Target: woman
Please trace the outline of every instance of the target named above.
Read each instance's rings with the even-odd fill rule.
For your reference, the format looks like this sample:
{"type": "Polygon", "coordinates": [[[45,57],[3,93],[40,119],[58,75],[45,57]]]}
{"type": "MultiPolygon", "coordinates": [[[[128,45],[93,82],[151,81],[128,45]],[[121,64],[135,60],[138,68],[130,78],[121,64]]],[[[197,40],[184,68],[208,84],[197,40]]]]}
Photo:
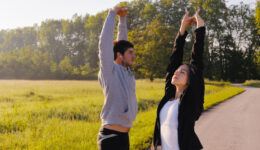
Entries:
{"type": "Polygon", "coordinates": [[[195,122],[199,117],[203,110],[204,96],[203,62],[203,50],[205,30],[205,24],[199,15],[199,10],[197,10],[195,16],[189,18],[187,12],[183,18],[180,30],[175,40],[173,52],[170,58],[170,63],[167,69],[166,79],[165,94],[160,103],[157,110],[157,116],[155,125],[153,141],[152,145],[152,149],[159,150],[157,149],[168,150],[198,150],[203,148],[194,130],[195,122]],[[185,39],[187,35],[186,28],[193,24],[197,24],[197,28],[194,33],[194,43],[193,45],[190,63],[182,65],[183,55],[183,48],[185,43],[185,39]]]}

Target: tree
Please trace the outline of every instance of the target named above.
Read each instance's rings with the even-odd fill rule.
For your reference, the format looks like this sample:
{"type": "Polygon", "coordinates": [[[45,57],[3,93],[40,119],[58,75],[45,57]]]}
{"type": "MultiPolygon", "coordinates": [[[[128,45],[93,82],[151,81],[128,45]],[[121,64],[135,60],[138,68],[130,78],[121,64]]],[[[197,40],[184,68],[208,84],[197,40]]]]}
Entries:
{"type": "Polygon", "coordinates": [[[82,17],[75,14],[74,16],[73,14],[72,20],[67,20],[62,22],[62,29],[65,37],[63,41],[63,45],[65,45],[66,50],[68,53],[67,55],[72,61],[73,66],[77,66],[78,67],[85,64],[86,60],[84,56],[84,54],[87,48],[86,41],[85,23],[85,19],[86,19],[90,16],[86,14],[85,18],[82,17]]]}
{"type": "MultiPolygon", "coordinates": [[[[248,79],[260,79],[259,60],[259,49],[260,38],[259,33],[260,17],[259,10],[260,4],[258,1],[255,10],[243,3],[237,5],[233,5],[228,8],[224,0],[134,0],[130,2],[123,2],[118,4],[128,7],[127,22],[129,33],[129,41],[135,45],[136,59],[136,65],[132,68],[136,78],[150,78],[150,80],[164,77],[165,71],[172,48],[174,38],[179,31],[181,19],[187,9],[190,13],[190,17],[194,13],[196,9],[200,8],[202,17],[205,21],[207,30],[204,43],[204,76],[209,79],[235,81],[240,81],[248,79]]],[[[104,22],[107,16],[107,10],[94,15],[87,14],[83,17],[76,14],[70,19],[58,20],[47,20],[42,22],[40,26],[27,27],[0,31],[0,77],[4,78],[57,79],[96,79],[99,68],[98,49],[99,36],[104,22]]],[[[186,43],[184,49],[184,62],[189,61],[193,40],[191,34],[186,39],[186,43]]],[[[187,29],[189,33],[196,27],[187,29]]],[[[117,29],[114,33],[114,38],[116,37],[117,29]]],[[[115,22],[118,23],[118,16],[115,22]]]]}
{"type": "Polygon", "coordinates": [[[258,34],[260,34],[260,1],[257,1],[257,5],[255,11],[255,23],[257,26],[258,30],[258,34]]]}
{"type": "Polygon", "coordinates": [[[98,68],[98,61],[99,63],[98,54],[98,46],[99,38],[103,25],[104,22],[107,15],[107,12],[101,12],[94,16],[90,16],[87,20],[86,25],[85,23],[86,41],[87,48],[85,53],[84,54],[86,58],[86,63],[88,63],[90,68],[98,68]]]}
{"type": "Polygon", "coordinates": [[[69,57],[67,56],[65,56],[63,60],[60,62],[58,68],[59,66],[59,72],[60,70],[61,77],[67,79],[65,78],[70,78],[72,76],[74,68],[73,67],[71,64],[71,61],[69,57]]]}
{"type": "Polygon", "coordinates": [[[135,43],[136,59],[136,70],[141,73],[144,77],[148,77],[152,82],[155,77],[164,77],[169,58],[171,51],[172,47],[171,42],[171,35],[168,34],[171,29],[165,26],[161,25],[159,21],[156,19],[152,21],[151,25],[146,26],[146,28],[143,32],[139,31],[134,33],[129,34],[131,35],[129,39],[134,41],[133,42],[135,43]],[[136,38],[139,37],[141,38],[136,38]]]}
{"type": "Polygon", "coordinates": [[[0,38],[0,51],[4,51],[17,50],[25,47],[28,46],[36,48],[37,46],[38,39],[37,36],[37,31],[38,27],[36,26],[32,27],[28,27],[15,29],[8,31],[1,31],[0,38]]]}
{"type": "Polygon", "coordinates": [[[65,36],[62,29],[62,21],[60,20],[48,20],[46,21],[41,23],[39,34],[40,42],[40,49],[44,52],[48,52],[53,58],[56,63],[58,63],[70,52],[68,52],[63,44],[64,42],[65,36]]]}

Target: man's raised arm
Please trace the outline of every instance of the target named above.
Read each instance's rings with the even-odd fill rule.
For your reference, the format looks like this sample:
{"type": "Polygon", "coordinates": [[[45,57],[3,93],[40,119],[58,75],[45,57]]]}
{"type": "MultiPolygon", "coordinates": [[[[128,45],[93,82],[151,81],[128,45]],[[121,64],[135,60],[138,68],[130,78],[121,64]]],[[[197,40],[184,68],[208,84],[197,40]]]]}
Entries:
{"type": "Polygon", "coordinates": [[[115,22],[116,12],[112,9],[110,9],[102,30],[100,37],[99,46],[99,50],[100,68],[101,72],[103,76],[109,79],[109,78],[112,74],[112,69],[114,61],[113,47],[113,35],[115,27],[115,22]]]}
{"type": "Polygon", "coordinates": [[[120,16],[119,20],[118,29],[117,40],[126,40],[127,42],[128,38],[128,33],[127,26],[126,17],[127,9],[123,7],[120,12],[119,15],[120,16]]]}

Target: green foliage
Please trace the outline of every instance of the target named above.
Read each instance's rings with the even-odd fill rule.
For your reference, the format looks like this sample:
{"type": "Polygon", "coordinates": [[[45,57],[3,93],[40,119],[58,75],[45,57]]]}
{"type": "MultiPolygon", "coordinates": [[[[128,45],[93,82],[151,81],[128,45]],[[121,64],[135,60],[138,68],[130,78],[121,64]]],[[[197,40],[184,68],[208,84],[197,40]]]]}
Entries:
{"type": "Polygon", "coordinates": [[[258,1],[257,0],[257,5],[255,11],[255,23],[257,26],[258,30],[258,34],[260,34],[260,2],[258,1]]]}
{"type": "Polygon", "coordinates": [[[51,79],[55,78],[64,79],[82,79],[83,77],[90,78],[95,78],[96,76],[97,69],[91,69],[88,64],[82,65],[78,67],[72,65],[72,60],[67,56],[57,64],[57,63],[53,61],[51,56],[49,56],[48,52],[43,52],[38,50],[34,50],[30,47],[27,47],[20,50],[16,50],[10,51],[0,54],[0,74],[1,78],[12,79],[17,79],[21,78],[26,79],[44,79],[48,78],[51,79]]]}
{"type": "MultiPolygon", "coordinates": [[[[249,79],[260,79],[260,73],[258,60],[259,46],[260,41],[259,34],[259,1],[254,9],[243,3],[236,5],[227,6],[224,0],[149,0],[134,0],[130,2],[122,2],[117,5],[128,7],[127,22],[129,33],[129,41],[135,45],[136,59],[136,65],[132,68],[136,78],[148,78],[152,81],[155,78],[160,78],[164,76],[166,68],[173,45],[174,39],[179,30],[182,17],[187,9],[193,16],[196,9],[200,8],[202,18],[206,21],[207,30],[205,39],[204,54],[204,76],[213,80],[222,80],[234,82],[242,82],[249,79]]],[[[71,19],[55,20],[51,19],[43,21],[39,26],[20,28],[0,31],[0,78],[39,79],[96,79],[99,69],[98,48],[99,36],[104,22],[107,16],[107,9],[95,15],[86,14],[85,16],[73,15],[71,19]]],[[[186,29],[190,33],[187,38],[184,50],[184,62],[189,61],[193,40],[192,31],[195,27],[186,29]]],[[[116,22],[118,22],[118,16],[116,22]]]]}
{"type": "Polygon", "coordinates": [[[243,85],[255,87],[259,87],[260,89],[260,80],[246,80],[243,84],[243,85]]]}
{"type": "Polygon", "coordinates": [[[171,47],[169,43],[171,40],[171,36],[168,31],[171,30],[166,26],[164,26],[160,24],[158,20],[155,19],[148,27],[147,25],[145,31],[133,31],[130,33],[129,40],[134,42],[135,43],[136,59],[136,72],[140,72],[143,76],[147,78],[148,77],[151,81],[156,77],[162,77],[165,75],[165,71],[168,63],[169,63],[169,56],[171,52],[171,47]],[[136,38],[136,37],[140,37],[141,38],[136,38]]]}
{"type": "Polygon", "coordinates": [[[66,55],[65,57],[59,64],[60,73],[66,77],[72,74],[73,72],[73,66],[71,65],[71,61],[66,55]]]}

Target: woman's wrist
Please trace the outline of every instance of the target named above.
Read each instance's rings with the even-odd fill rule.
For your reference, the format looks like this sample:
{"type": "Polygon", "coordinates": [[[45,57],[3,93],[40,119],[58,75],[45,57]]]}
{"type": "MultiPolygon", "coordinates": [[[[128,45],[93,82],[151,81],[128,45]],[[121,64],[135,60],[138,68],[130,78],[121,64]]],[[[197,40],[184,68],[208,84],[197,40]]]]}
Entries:
{"type": "Polygon", "coordinates": [[[181,27],[179,31],[181,35],[185,35],[184,34],[186,30],[186,28],[182,26],[181,27]]]}
{"type": "Polygon", "coordinates": [[[197,28],[199,28],[205,26],[205,23],[200,16],[197,16],[197,20],[196,18],[197,22],[197,28]]]}
{"type": "Polygon", "coordinates": [[[198,23],[197,28],[204,27],[205,25],[205,23],[204,22],[199,24],[198,23]]]}

